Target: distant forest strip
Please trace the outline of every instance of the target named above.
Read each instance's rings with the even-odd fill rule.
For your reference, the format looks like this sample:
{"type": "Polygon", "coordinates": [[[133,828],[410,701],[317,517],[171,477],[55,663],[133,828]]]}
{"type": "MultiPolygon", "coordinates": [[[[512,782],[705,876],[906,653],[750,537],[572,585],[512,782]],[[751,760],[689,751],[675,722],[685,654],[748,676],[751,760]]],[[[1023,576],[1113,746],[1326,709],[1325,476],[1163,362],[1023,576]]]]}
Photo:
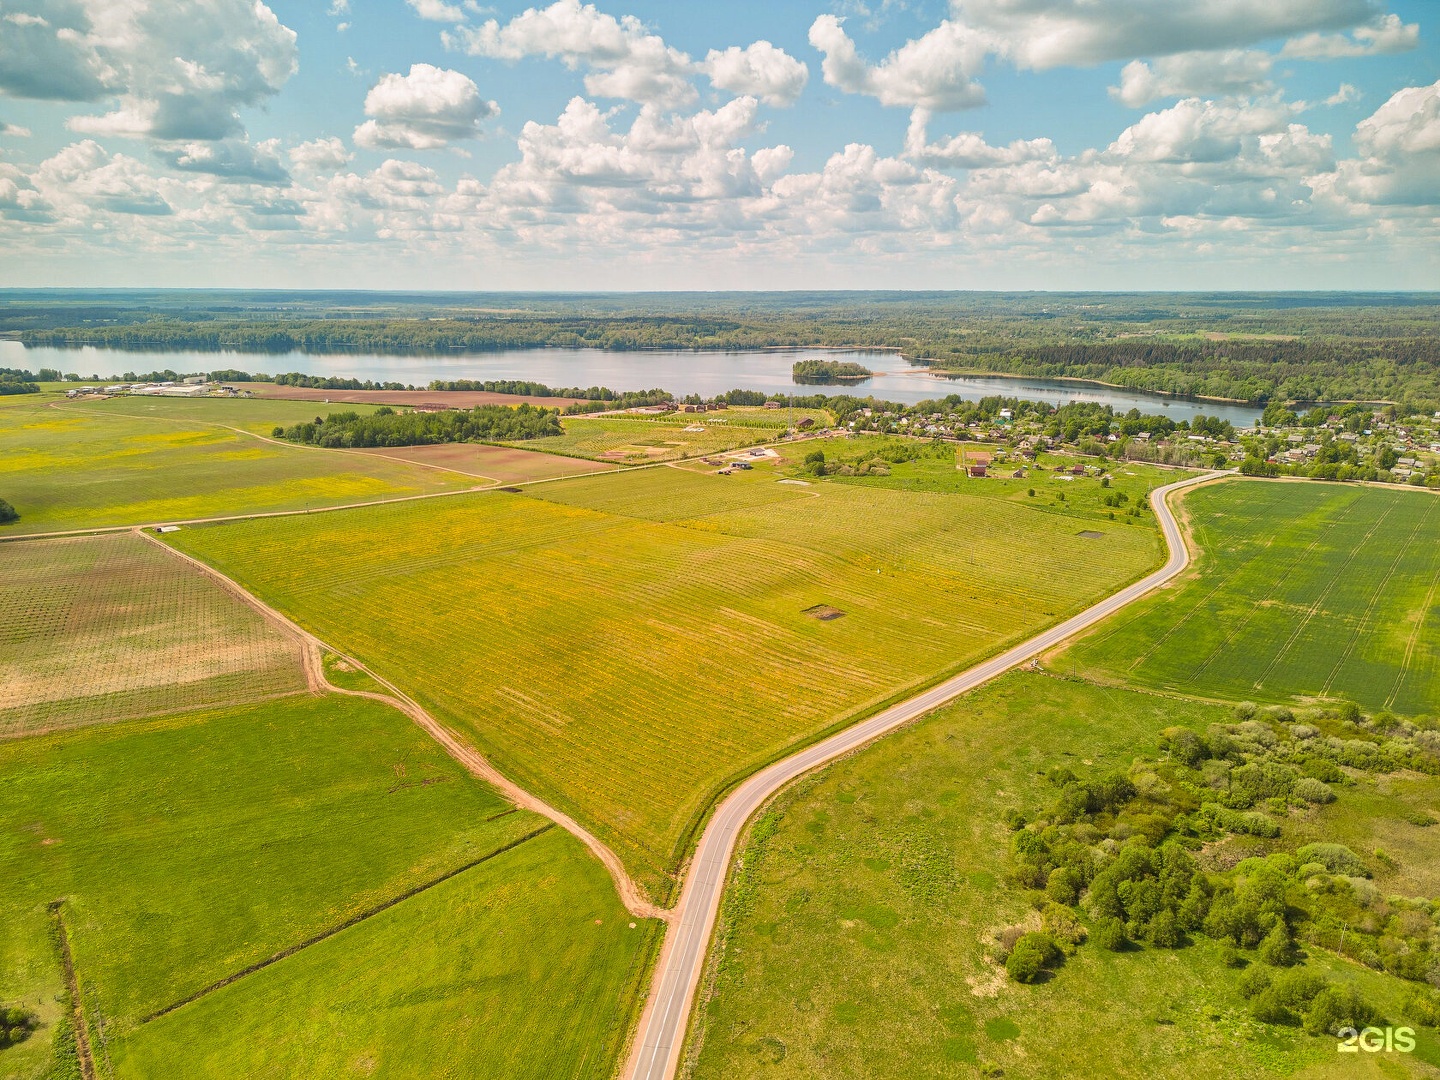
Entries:
{"type": "Polygon", "coordinates": [[[395,447],[443,443],[527,440],[563,434],[558,411],[522,404],[516,407],[488,405],[466,410],[398,413],[388,407],[381,407],[371,414],[362,416],[353,411],[328,414],[327,418],[274,429],[273,436],[291,441],[329,448],[373,447],[395,447]]]}
{"type": "Polygon", "coordinates": [[[103,324],[22,328],[22,342],[57,346],[87,344],[134,349],[178,348],[269,352],[359,350],[388,353],[545,347],[584,347],[611,350],[671,349],[734,350],[805,347],[890,350],[949,371],[1086,379],[1141,390],[1251,402],[1373,400],[1440,409],[1440,305],[1310,308],[1226,309],[1219,299],[1201,309],[1109,301],[1041,308],[1033,297],[1015,300],[1016,314],[968,314],[962,302],[942,299],[885,302],[836,301],[792,308],[738,303],[731,314],[711,307],[695,312],[603,315],[537,311],[417,318],[225,317],[220,314],[189,319],[134,312],[103,324]]]}
{"type": "Polygon", "coordinates": [[[0,368],[0,396],[34,393],[39,392],[40,388],[37,384],[39,380],[38,376],[27,371],[4,368],[0,368]]]}

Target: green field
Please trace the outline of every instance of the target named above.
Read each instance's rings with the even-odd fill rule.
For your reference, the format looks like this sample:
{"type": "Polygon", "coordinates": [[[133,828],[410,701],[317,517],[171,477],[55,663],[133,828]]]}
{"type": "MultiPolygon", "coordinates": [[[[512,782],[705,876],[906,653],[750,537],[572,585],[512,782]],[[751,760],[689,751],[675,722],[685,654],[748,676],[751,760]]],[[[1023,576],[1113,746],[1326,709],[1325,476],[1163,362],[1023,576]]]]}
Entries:
{"type": "MultiPolygon", "coordinates": [[[[1182,950],[1137,947],[1117,953],[1086,943],[1047,982],[1016,984],[986,956],[996,930],[1034,916],[1031,893],[1007,878],[1008,810],[1032,815],[1056,796],[1045,771],[1061,765],[1086,778],[1129,767],[1136,755],[1155,756],[1161,730],[1179,723],[1200,730],[1230,718],[1229,709],[1032,673],[1014,673],[783,792],[753,826],[727,892],[714,955],[690,1035],[690,1076],[697,1080],[725,1077],[901,1078],[1000,1075],[1016,1078],[1075,1076],[1186,1078],[1196,1076],[1433,1076],[1440,1061],[1440,1040],[1433,1029],[1420,1030],[1417,1053],[1338,1057],[1335,1040],[1253,1020],[1216,942],[1201,936],[1182,950]]],[[[1321,836],[1356,847],[1382,838],[1389,862],[1375,861],[1378,893],[1435,894],[1440,831],[1413,826],[1405,816],[1440,799],[1440,778],[1413,775],[1354,780],[1337,803],[1300,814],[1278,842],[1285,849],[1321,836]]],[[[1309,947],[1306,967],[1358,987],[1394,1021],[1403,1020],[1408,983],[1309,947]]]]}
{"type": "Polygon", "coordinates": [[[1159,539],[1147,528],[1114,528],[1095,539],[1080,538],[1077,519],[964,496],[776,483],[769,468],[723,477],[661,467],[541,485],[522,495],[498,493],[183,530],[168,539],[214,564],[344,651],[361,660],[471,737],[505,774],[593,827],[655,895],[665,898],[695,822],[724,784],[786,748],[1059,620],[1149,569],[1159,558],[1159,539]],[[815,617],[821,604],[845,613],[830,622],[815,617]]]}
{"type": "Polygon", "coordinates": [[[0,739],[30,732],[217,706],[303,691],[307,687],[298,642],[215,584],[208,575],[137,535],[123,533],[0,544],[0,699],[0,739]]]}
{"type": "Polygon", "coordinates": [[[117,399],[109,402],[17,406],[0,411],[0,493],[22,516],[18,522],[0,527],[0,536],[328,506],[358,501],[463,489],[475,484],[472,478],[377,457],[278,445],[229,430],[211,417],[226,415],[235,427],[268,430],[282,412],[300,407],[300,416],[314,416],[313,403],[250,401],[157,401],[117,399]]]}
{"type": "Polygon", "coordinates": [[[567,1048],[584,1035],[594,1040],[595,1075],[614,1057],[614,1017],[625,1015],[651,930],[632,928],[602,868],[577,843],[528,812],[516,812],[397,711],[380,703],[345,697],[304,697],[0,743],[0,982],[6,1001],[36,1008],[48,1025],[26,1043],[0,1054],[0,1077],[42,1076],[57,1015],[58,966],[47,930],[47,905],[59,899],[97,1057],[113,1063],[115,1075],[196,1075],[190,1064],[205,1059],[216,1075],[265,1075],[262,1066],[322,1045],[328,1060],[356,1062],[386,1043],[412,1076],[423,1053],[438,1067],[492,1075],[486,1066],[528,1054],[536,1075],[570,1074],[567,1048]],[[147,1024],[144,1019],[222,979],[457,870],[480,864],[220,991],[225,1022],[210,1022],[212,995],[147,1024]],[[450,1024],[478,1023],[464,1044],[422,1043],[426,1020],[451,998],[465,1003],[450,1024]],[[349,1019],[360,988],[388,1020],[349,1019]],[[328,999],[337,1013],[324,1028],[294,1028],[328,999]],[[529,1028],[488,1026],[483,1019],[511,1015],[529,1011],[529,1028]],[[409,952],[418,921],[430,943],[409,952]],[[242,1048],[255,1067],[235,1064],[242,1048]],[[407,1018],[420,1026],[401,1037],[407,1018]]]}
{"type": "Polygon", "coordinates": [[[748,410],[731,409],[719,414],[672,414],[654,417],[564,417],[562,435],[511,443],[507,445],[585,458],[631,464],[666,461],[714,453],[757,444],[777,438],[789,424],[808,416],[820,423],[830,423],[828,414],[812,410],[748,410]],[[705,430],[686,432],[686,427],[700,427],[705,430]]]}
{"type": "Polygon", "coordinates": [[[633,928],[604,870],[574,838],[554,827],[534,839],[324,942],[145,1026],[113,1055],[116,1077],[231,1080],[235,1077],[284,1078],[301,1076],[587,1078],[610,1080],[637,1006],[656,932],[649,922],[633,928]]]}
{"type": "Polygon", "coordinates": [[[1201,556],[1180,583],[1120,612],[1052,661],[1058,669],[1207,697],[1273,702],[1344,697],[1372,710],[1385,708],[1407,716],[1440,711],[1440,500],[1425,492],[1318,483],[1233,481],[1196,489],[1183,500],[1201,556]]]}
{"type": "Polygon", "coordinates": [[[997,450],[994,446],[970,443],[933,445],[923,440],[866,435],[801,442],[784,448],[789,475],[804,478],[803,456],[819,449],[831,463],[857,463],[890,454],[897,449],[915,455],[913,459],[883,462],[890,475],[829,476],[829,482],[921,492],[954,493],[1007,501],[1041,510],[1132,524],[1153,521],[1148,505],[1149,491],[1192,474],[1184,470],[1043,451],[1034,461],[994,459],[986,477],[970,477],[964,466],[997,450]],[[1076,464],[1104,471],[1104,476],[1076,476],[1070,471],[1076,464]],[[1018,479],[1011,474],[1023,467],[1026,475],[1018,479]]]}

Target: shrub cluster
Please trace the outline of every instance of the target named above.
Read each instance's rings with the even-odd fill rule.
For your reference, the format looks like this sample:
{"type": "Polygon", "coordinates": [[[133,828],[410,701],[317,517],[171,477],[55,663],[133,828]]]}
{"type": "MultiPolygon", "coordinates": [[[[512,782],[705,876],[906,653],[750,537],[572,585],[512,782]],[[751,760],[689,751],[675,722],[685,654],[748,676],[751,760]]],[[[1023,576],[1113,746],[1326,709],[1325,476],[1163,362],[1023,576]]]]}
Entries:
{"type": "MultiPolygon", "coordinates": [[[[1334,801],[1357,773],[1407,769],[1440,774],[1440,733],[1430,721],[1409,722],[1383,713],[1364,720],[1353,705],[1313,711],[1300,723],[1289,710],[1241,705],[1233,723],[1212,726],[1203,733],[1177,726],[1162,733],[1160,759],[1138,759],[1129,769],[1083,779],[1063,767],[1047,775],[1057,790],[1050,806],[1032,822],[1012,811],[1010,873],[1015,882],[1036,892],[1050,939],[1058,948],[1056,910],[1089,915],[1098,947],[1121,951],[1135,942],[1166,949],[1184,947],[1193,935],[1204,935],[1235,949],[1252,949],[1267,968],[1283,969],[1300,962],[1300,942],[1334,950],[1373,968],[1416,982],[1440,981],[1440,906],[1430,899],[1380,896],[1364,858],[1339,843],[1311,843],[1289,851],[1280,844],[1228,867],[1206,869],[1194,852],[1233,833],[1277,841],[1288,817],[1334,801]]],[[[1258,1019],[1301,1025],[1315,1033],[1372,1022],[1374,1013],[1350,991],[1300,973],[1272,978],[1261,969],[1245,986],[1258,1019]]],[[[1030,949],[1006,968],[1017,981],[1034,981],[1057,957],[1030,949]]]]}
{"type": "Polygon", "coordinates": [[[16,1007],[0,1008],[0,1050],[28,1038],[38,1025],[38,1018],[27,1010],[16,1007]]]}

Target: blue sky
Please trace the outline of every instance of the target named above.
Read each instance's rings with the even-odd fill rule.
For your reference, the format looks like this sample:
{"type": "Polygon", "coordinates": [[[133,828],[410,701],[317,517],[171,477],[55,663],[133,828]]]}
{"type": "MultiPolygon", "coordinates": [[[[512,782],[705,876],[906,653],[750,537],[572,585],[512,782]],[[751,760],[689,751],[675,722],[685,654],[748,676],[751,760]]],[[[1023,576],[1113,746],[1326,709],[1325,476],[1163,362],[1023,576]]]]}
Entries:
{"type": "Polygon", "coordinates": [[[0,285],[173,285],[505,289],[688,288],[1440,288],[1440,64],[1430,3],[1408,0],[860,0],[709,4],[564,0],[538,5],[428,0],[0,0],[0,285]]]}

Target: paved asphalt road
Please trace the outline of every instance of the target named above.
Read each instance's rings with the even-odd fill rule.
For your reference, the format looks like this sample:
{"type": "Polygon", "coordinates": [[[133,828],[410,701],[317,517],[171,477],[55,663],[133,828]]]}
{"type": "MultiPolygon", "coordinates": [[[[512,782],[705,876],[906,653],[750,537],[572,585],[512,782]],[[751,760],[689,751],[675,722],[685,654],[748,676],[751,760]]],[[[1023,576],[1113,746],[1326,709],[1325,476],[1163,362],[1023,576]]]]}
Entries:
{"type": "Polygon", "coordinates": [[[770,766],[748,778],[718,806],[700,840],[659,961],[628,1072],[634,1080],[670,1080],[675,1074],[683,1046],[687,1021],[704,961],[737,837],[752,814],[784,784],[940,706],[1040,654],[1123,607],[1177,575],[1189,564],[1189,554],[1182,533],[1165,499],[1173,491],[1223,474],[1215,473],[1156,488],[1150,499],[1169,549],[1169,558],[1162,568],[1077,615],[1002,654],[770,766]]]}

